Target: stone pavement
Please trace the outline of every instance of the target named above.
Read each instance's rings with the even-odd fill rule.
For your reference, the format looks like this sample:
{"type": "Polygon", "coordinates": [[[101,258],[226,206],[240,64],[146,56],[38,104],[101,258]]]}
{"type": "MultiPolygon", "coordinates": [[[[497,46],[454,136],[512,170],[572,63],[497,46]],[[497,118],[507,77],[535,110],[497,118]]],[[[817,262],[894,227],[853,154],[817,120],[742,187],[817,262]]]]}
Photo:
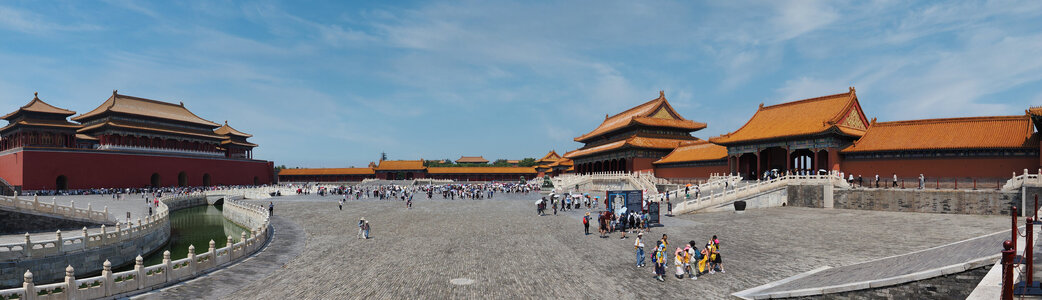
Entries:
{"type": "MultiPolygon", "coordinates": [[[[1001,242],[1010,238],[1010,231],[1004,231],[919,252],[833,268],[825,270],[757,292],[756,294],[764,294],[805,289],[827,287],[889,278],[917,273],[960,264],[997,255],[1001,249],[1001,242]]],[[[992,260],[984,265],[991,265],[996,261],[992,260]]]]}
{"type": "MultiPolygon", "coordinates": [[[[714,299],[730,298],[730,294],[827,265],[838,266],[920,250],[1002,230],[1008,225],[1005,217],[793,208],[789,207],[748,211],[739,215],[732,212],[694,214],[663,218],[665,227],[655,228],[645,241],[650,247],[662,233],[669,233],[672,252],[678,244],[694,239],[700,247],[713,233],[720,236],[726,273],[707,275],[698,280],[678,280],[670,275],[664,283],[652,280],[652,268],[634,268],[633,239],[620,240],[617,233],[603,239],[594,234],[584,237],[579,217],[584,210],[560,212],[558,216],[536,216],[534,202],[540,195],[498,194],[495,200],[430,200],[417,196],[413,209],[405,210],[403,202],[392,200],[348,201],[343,211],[336,210],[337,196],[287,196],[274,198],[276,216],[301,225],[306,239],[299,256],[265,276],[249,275],[243,280],[196,280],[177,293],[177,297],[209,297],[210,293],[223,294],[218,286],[235,286],[237,290],[219,298],[232,299],[283,298],[306,299],[372,298],[657,298],[694,297],[714,299]],[[357,218],[364,217],[373,225],[372,240],[355,239],[357,218]]],[[[237,273],[238,264],[227,269],[237,273]]]]}
{"type": "Polygon", "coordinates": [[[260,252],[228,268],[220,269],[209,274],[156,291],[132,297],[132,299],[223,299],[226,295],[237,291],[250,282],[260,280],[268,276],[275,271],[285,267],[289,261],[298,257],[304,248],[304,234],[303,229],[300,225],[281,216],[276,216],[271,219],[271,223],[274,228],[274,235],[269,244],[260,252]]]}

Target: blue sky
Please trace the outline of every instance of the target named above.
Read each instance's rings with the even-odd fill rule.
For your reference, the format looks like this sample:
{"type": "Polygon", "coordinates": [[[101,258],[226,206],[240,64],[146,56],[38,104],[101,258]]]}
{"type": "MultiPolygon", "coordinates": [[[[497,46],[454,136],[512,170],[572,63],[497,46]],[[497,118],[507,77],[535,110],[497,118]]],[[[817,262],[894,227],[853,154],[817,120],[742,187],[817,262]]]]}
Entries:
{"type": "Polygon", "coordinates": [[[656,97],[660,89],[684,117],[709,124],[695,135],[703,139],[737,129],[754,113],[759,103],[771,104],[842,92],[855,85],[865,113],[882,121],[922,118],[1022,114],[1029,105],[1042,105],[1042,1],[931,2],[911,1],[718,1],[706,3],[654,1],[401,2],[397,1],[263,2],[208,1],[2,1],[0,7],[0,108],[5,114],[28,102],[36,90],[46,102],[83,113],[99,105],[116,88],[123,94],[184,103],[199,116],[254,134],[255,157],[290,166],[323,167],[364,166],[385,151],[391,159],[455,159],[462,155],[484,155],[487,159],[537,157],[554,148],[561,153],[582,146],[571,139],[596,127],[604,117],[656,97]]]}

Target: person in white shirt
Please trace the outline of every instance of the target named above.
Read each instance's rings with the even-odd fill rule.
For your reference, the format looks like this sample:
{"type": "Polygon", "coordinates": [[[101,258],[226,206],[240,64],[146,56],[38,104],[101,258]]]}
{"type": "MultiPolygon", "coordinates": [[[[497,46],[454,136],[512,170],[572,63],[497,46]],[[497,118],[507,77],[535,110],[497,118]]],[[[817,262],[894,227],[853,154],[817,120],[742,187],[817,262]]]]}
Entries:
{"type": "Polygon", "coordinates": [[[636,267],[645,267],[644,257],[645,259],[644,250],[644,244],[642,240],[643,233],[638,233],[634,243],[636,254],[636,267]]]}

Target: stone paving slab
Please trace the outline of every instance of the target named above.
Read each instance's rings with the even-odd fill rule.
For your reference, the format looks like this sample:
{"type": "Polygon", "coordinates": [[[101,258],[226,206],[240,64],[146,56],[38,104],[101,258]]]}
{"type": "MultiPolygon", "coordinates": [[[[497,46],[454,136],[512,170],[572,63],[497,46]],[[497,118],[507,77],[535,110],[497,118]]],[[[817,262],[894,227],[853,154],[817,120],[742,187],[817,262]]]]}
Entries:
{"type": "Polygon", "coordinates": [[[271,223],[274,228],[274,234],[269,244],[257,254],[231,266],[185,282],[137,296],[130,299],[223,299],[227,295],[237,291],[250,282],[260,280],[280,269],[285,267],[287,263],[298,257],[305,247],[304,234],[303,228],[295,222],[280,216],[271,217],[271,223]]]}
{"type": "MultiPolygon", "coordinates": [[[[939,269],[982,259],[995,257],[1001,249],[1001,242],[1009,238],[1009,231],[996,233],[918,252],[829,269],[760,291],[755,294],[765,294],[812,289],[828,289],[835,286],[854,284],[908,275],[919,274],[921,278],[912,278],[916,280],[943,275],[939,269]]],[[[964,271],[960,268],[957,272],[964,271]]]]}
{"type": "MultiPolygon", "coordinates": [[[[557,216],[536,216],[533,202],[540,194],[498,194],[495,200],[430,200],[417,196],[413,210],[405,209],[402,201],[388,200],[348,201],[343,211],[337,210],[337,197],[287,196],[274,198],[276,215],[302,225],[306,241],[300,256],[263,278],[226,283],[238,289],[220,298],[227,299],[287,298],[302,299],[374,298],[661,298],[694,297],[713,299],[728,299],[731,293],[798,274],[825,265],[844,265],[923,249],[1001,230],[1008,225],[1003,217],[788,208],[753,210],[742,213],[708,213],[664,218],[664,227],[655,228],[646,243],[667,232],[674,244],[693,239],[701,245],[713,234],[721,235],[725,272],[704,276],[697,281],[669,278],[663,283],[652,280],[651,268],[633,268],[632,238],[621,241],[616,234],[602,240],[595,235],[583,236],[579,217],[585,210],[562,212],[557,216]],[[373,224],[373,240],[355,240],[357,219],[364,216],[373,224]]],[[[177,297],[206,297],[211,288],[187,289],[177,297]]],[[[210,280],[215,285],[225,284],[218,280],[210,280]]]]}

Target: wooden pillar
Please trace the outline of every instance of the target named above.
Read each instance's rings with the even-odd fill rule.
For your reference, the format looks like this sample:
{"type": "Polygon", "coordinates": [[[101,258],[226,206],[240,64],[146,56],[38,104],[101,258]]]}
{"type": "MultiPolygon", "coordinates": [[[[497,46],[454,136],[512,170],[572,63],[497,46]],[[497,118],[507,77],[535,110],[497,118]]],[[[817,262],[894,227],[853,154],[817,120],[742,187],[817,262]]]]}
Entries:
{"type": "Polygon", "coordinates": [[[761,157],[762,151],[761,149],[757,149],[756,154],[756,172],[754,175],[755,178],[760,178],[762,172],[761,167],[762,169],[761,162],[761,157]]]}
{"type": "Polygon", "coordinates": [[[840,158],[839,153],[839,149],[835,148],[828,148],[828,157],[829,167],[826,169],[837,171],[841,170],[840,158]]]}

